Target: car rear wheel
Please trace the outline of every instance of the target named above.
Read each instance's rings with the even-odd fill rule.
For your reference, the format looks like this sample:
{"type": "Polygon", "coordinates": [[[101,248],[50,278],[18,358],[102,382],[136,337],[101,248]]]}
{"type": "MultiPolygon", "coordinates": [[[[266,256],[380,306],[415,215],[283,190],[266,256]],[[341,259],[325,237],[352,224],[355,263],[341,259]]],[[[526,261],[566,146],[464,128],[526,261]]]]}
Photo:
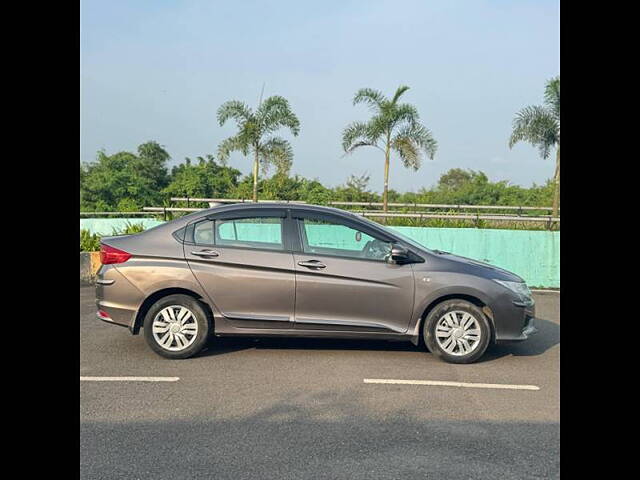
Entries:
{"type": "Polygon", "coordinates": [[[193,356],[202,350],[208,338],[210,329],[208,318],[201,304],[195,299],[187,295],[175,294],[161,298],[150,308],[145,317],[143,325],[144,337],[151,349],[163,357],[175,359],[183,359],[193,356]]]}
{"type": "Polygon", "coordinates": [[[482,356],[488,347],[491,337],[491,328],[488,320],[480,308],[470,302],[463,300],[454,299],[442,302],[432,309],[425,320],[423,327],[423,335],[425,343],[430,351],[447,362],[465,364],[474,362],[482,356]]]}

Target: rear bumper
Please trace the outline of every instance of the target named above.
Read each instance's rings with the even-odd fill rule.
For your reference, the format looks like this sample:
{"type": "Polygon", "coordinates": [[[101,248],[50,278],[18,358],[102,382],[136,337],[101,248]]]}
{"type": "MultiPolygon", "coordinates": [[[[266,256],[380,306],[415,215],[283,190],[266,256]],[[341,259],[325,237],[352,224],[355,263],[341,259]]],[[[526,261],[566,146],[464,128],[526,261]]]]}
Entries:
{"type": "Polygon", "coordinates": [[[129,327],[129,325],[121,323],[119,323],[113,320],[108,312],[105,311],[104,308],[97,304],[98,310],[96,314],[96,315],[98,319],[110,324],[125,327],[129,327]]]}
{"type": "Polygon", "coordinates": [[[97,299],[96,302],[96,306],[98,311],[96,314],[97,318],[107,323],[120,326],[126,327],[132,330],[137,311],[135,310],[125,308],[121,308],[108,301],[97,299]],[[100,312],[106,313],[106,315],[101,315],[100,312]]]}
{"type": "Polygon", "coordinates": [[[112,265],[102,265],[97,273],[96,288],[96,306],[98,311],[97,316],[100,320],[110,324],[126,327],[133,333],[133,329],[137,312],[139,307],[144,299],[143,294],[136,288],[112,265]]]}

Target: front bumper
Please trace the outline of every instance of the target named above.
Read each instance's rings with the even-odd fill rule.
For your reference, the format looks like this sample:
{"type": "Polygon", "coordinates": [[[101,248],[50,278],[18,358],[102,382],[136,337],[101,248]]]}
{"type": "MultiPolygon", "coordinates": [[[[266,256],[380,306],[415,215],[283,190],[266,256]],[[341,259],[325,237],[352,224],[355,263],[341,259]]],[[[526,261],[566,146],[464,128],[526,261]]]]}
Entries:
{"type": "Polygon", "coordinates": [[[535,326],[535,304],[533,300],[529,302],[524,303],[512,300],[508,302],[501,302],[500,306],[494,310],[494,319],[496,331],[495,339],[497,343],[504,343],[522,341],[526,340],[532,335],[536,334],[538,330],[535,326]]]}
{"type": "Polygon", "coordinates": [[[523,337],[524,337],[523,340],[528,338],[531,335],[538,333],[538,329],[534,326],[535,319],[534,317],[530,317],[528,322],[525,328],[522,333],[523,337]]]}
{"type": "Polygon", "coordinates": [[[505,341],[523,341],[528,339],[532,335],[536,334],[538,331],[534,324],[535,322],[535,317],[531,316],[527,316],[525,320],[525,325],[521,332],[519,337],[508,340],[502,340],[505,341]]]}

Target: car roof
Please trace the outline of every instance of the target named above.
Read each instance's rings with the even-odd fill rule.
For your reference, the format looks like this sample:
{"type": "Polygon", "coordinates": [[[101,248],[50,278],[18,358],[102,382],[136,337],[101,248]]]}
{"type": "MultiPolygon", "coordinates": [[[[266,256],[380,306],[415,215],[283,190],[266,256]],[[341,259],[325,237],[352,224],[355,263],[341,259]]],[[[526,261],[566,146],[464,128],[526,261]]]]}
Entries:
{"type": "Polygon", "coordinates": [[[257,203],[251,202],[238,203],[228,204],[212,207],[208,209],[200,210],[198,213],[205,215],[213,214],[227,211],[231,211],[249,209],[253,210],[258,209],[265,209],[282,208],[330,213],[352,217],[358,217],[354,213],[336,208],[311,204],[287,202],[261,202],[257,203]]]}

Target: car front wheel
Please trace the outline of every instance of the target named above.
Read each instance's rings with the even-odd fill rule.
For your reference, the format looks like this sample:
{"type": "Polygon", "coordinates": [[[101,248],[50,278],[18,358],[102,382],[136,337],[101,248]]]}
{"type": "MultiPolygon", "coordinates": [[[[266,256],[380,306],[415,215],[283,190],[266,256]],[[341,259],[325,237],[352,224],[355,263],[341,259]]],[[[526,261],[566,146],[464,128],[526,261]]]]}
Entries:
{"type": "Polygon", "coordinates": [[[187,295],[175,294],[161,298],[150,308],[145,317],[143,325],[144,338],[153,351],[166,358],[179,359],[189,358],[201,351],[205,344],[209,335],[209,322],[205,311],[197,300],[187,295]]]}
{"type": "Polygon", "coordinates": [[[432,309],[425,320],[423,328],[423,335],[425,343],[430,351],[447,362],[465,364],[474,362],[482,356],[488,347],[491,337],[491,328],[488,320],[479,307],[465,300],[453,299],[442,302],[432,309]]]}

